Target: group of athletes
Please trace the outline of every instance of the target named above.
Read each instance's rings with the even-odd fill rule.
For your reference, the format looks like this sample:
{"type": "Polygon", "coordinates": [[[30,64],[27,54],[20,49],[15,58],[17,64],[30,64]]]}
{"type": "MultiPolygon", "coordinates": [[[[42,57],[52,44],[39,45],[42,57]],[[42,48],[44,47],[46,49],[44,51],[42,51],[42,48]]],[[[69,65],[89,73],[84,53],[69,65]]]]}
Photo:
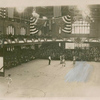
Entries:
{"type": "MultiPolygon", "coordinates": [[[[64,68],[66,65],[65,61],[65,57],[66,56],[62,55],[60,57],[60,65],[61,63],[64,68]]],[[[51,63],[51,56],[48,57],[49,63],[48,62],[49,66],[51,63]]],[[[77,57],[73,56],[73,64],[75,64],[76,58],[77,57]]]]}
{"type": "MultiPolygon", "coordinates": [[[[64,55],[61,55],[60,58],[60,65],[61,63],[64,68],[66,66],[65,59],[64,55]]],[[[75,64],[75,60],[76,60],[75,56],[73,56],[73,64],[75,64]]]]}
{"type": "MultiPolygon", "coordinates": [[[[6,77],[7,81],[7,92],[8,94],[12,81],[11,74],[8,74],[7,79],[6,77]]],[[[61,55],[60,58],[60,65],[61,63],[64,68],[66,66],[65,59],[64,55],[61,55]]],[[[49,66],[51,63],[51,56],[48,57],[49,61],[49,66]]],[[[75,64],[75,56],[73,56],[73,64],[75,64]]]]}

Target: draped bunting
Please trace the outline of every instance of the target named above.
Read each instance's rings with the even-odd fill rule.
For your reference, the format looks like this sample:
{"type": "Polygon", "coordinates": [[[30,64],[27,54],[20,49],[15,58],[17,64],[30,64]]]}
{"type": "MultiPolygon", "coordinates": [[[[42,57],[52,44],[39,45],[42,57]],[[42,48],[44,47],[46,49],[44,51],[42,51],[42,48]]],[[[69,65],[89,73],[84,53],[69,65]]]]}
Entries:
{"type": "Polygon", "coordinates": [[[32,17],[30,19],[30,34],[34,34],[39,32],[40,29],[41,31],[41,29],[44,25],[46,21],[46,20],[40,18],[36,18],[32,17]]]}
{"type": "MultiPolygon", "coordinates": [[[[59,33],[64,32],[70,34],[71,34],[72,29],[72,25],[71,16],[69,15],[65,16],[52,19],[60,28],[59,29],[59,33]]],[[[45,19],[31,17],[30,20],[30,34],[34,34],[39,32],[40,31],[42,27],[46,27],[47,25],[47,20],[43,20],[45,19]]],[[[51,29],[51,26],[48,27],[51,29]]],[[[50,22],[51,22],[51,21],[50,20],[50,22]]],[[[50,24],[50,23],[49,22],[49,24],[50,24]]]]}
{"type": "Polygon", "coordinates": [[[34,18],[36,17],[31,17],[30,20],[30,25],[35,25],[38,19],[34,18]]]}
{"type": "Polygon", "coordinates": [[[6,18],[6,8],[0,8],[0,17],[2,18],[6,18]]]}
{"type": "Polygon", "coordinates": [[[62,18],[65,23],[65,27],[61,30],[66,33],[71,34],[72,27],[71,22],[71,16],[68,15],[63,17],[62,18]]]}
{"type": "Polygon", "coordinates": [[[55,18],[53,19],[56,24],[60,27],[61,27],[61,31],[62,31],[69,34],[71,33],[72,27],[71,16],[69,15],[61,17],[58,18],[55,18]]]}
{"type": "Polygon", "coordinates": [[[38,19],[31,17],[30,20],[30,34],[35,34],[39,32],[39,31],[36,27],[36,23],[38,19]]]}

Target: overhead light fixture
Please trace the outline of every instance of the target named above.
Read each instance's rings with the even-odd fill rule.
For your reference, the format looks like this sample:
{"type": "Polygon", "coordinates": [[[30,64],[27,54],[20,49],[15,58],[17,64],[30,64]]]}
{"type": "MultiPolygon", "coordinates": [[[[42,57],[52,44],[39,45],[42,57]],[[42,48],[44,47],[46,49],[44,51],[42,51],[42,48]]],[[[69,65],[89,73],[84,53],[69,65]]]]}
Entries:
{"type": "Polygon", "coordinates": [[[87,14],[85,15],[90,15],[90,11],[87,4],[81,3],[83,4],[78,4],[77,7],[79,11],[82,11],[80,12],[87,14]]]}
{"type": "Polygon", "coordinates": [[[16,8],[17,12],[21,13],[24,12],[25,8],[26,7],[18,7],[16,8]]]}
{"type": "Polygon", "coordinates": [[[46,20],[48,18],[45,16],[43,16],[43,19],[46,20]]]}
{"type": "Polygon", "coordinates": [[[90,9],[88,7],[88,5],[87,5],[83,3],[84,4],[77,5],[78,10],[81,12],[82,16],[82,17],[86,19],[87,17],[91,20],[90,21],[94,22],[94,21],[90,13],[90,9]]]}
{"type": "Polygon", "coordinates": [[[86,8],[87,10],[87,5],[83,3],[82,4],[78,4],[77,7],[79,10],[84,11],[86,8]]]}

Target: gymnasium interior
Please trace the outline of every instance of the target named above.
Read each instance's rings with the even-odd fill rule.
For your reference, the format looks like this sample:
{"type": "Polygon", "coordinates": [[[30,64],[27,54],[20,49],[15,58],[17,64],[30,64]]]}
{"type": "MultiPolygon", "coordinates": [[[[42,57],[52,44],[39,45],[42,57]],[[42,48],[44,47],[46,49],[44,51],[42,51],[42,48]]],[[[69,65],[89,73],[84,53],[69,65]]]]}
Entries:
{"type": "Polygon", "coordinates": [[[100,75],[99,77],[100,71],[100,14],[100,4],[78,5],[69,5],[65,5],[53,6],[39,6],[17,7],[0,7],[0,98],[22,98],[45,97],[100,97],[100,75]],[[9,87],[9,91],[7,93],[7,80],[8,74],[10,74],[12,81],[9,87]],[[50,64],[48,59],[49,55],[51,57],[50,64]],[[66,61],[62,62],[62,60],[63,59],[66,61]]]}

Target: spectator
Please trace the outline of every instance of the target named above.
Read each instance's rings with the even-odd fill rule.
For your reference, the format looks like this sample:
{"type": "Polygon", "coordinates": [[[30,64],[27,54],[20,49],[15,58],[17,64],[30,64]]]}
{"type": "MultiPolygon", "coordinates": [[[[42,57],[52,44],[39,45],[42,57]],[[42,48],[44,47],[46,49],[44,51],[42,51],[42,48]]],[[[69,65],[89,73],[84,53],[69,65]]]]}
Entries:
{"type": "Polygon", "coordinates": [[[76,59],[74,55],[73,58],[73,64],[75,64],[76,59]]]}
{"type": "Polygon", "coordinates": [[[62,66],[65,67],[65,59],[63,58],[62,62],[62,66]]]}
{"type": "Polygon", "coordinates": [[[11,74],[8,74],[7,81],[7,94],[9,91],[9,89],[12,82],[11,74]]]}
{"type": "Polygon", "coordinates": [[[51,56],[48,57],[49,62],[49,66],[51,63],[51,56]]]}

